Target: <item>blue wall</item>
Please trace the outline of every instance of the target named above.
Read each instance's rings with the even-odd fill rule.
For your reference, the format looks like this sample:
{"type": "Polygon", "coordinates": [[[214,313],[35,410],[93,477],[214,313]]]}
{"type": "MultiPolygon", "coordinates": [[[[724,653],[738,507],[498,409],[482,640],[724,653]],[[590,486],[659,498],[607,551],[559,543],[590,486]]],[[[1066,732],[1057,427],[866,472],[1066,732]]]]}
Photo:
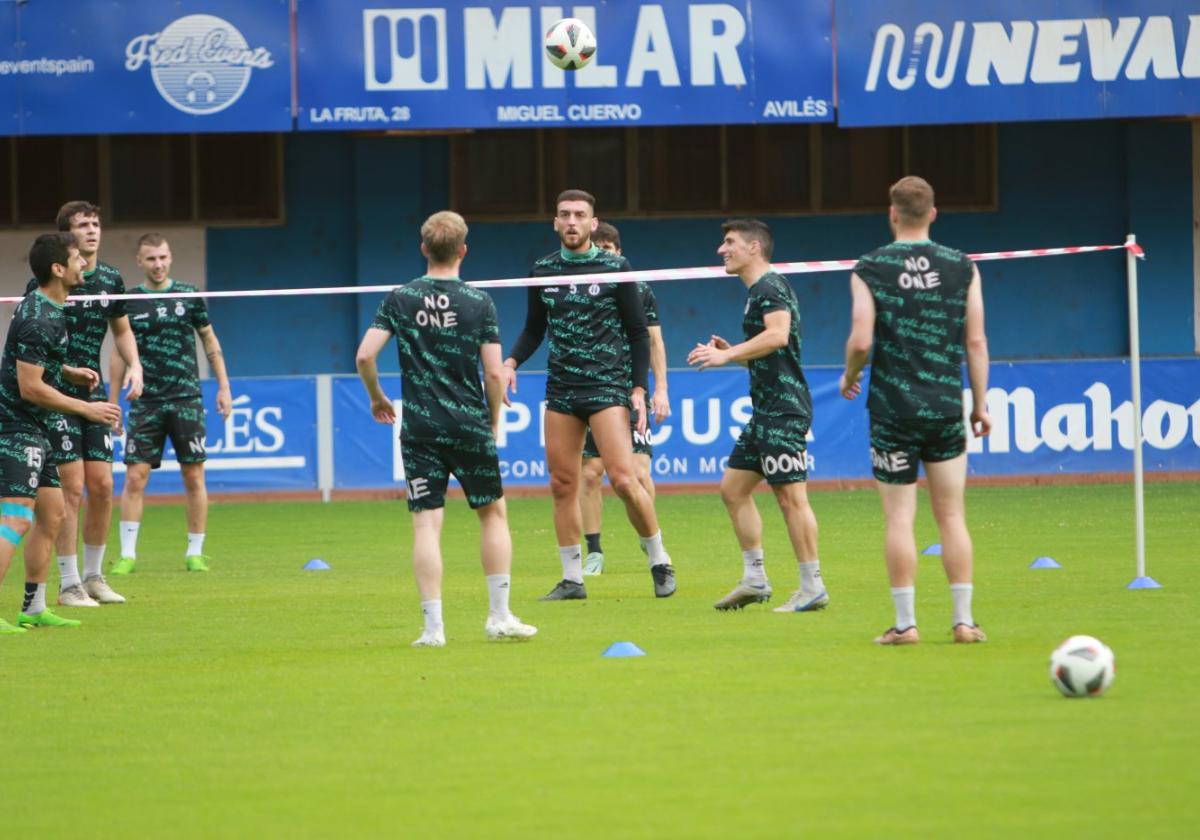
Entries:
{"type": "MultiPolygon", "coordinates": [[[[1190,125],[1182,122],[1094,121],[999,126],[999,210],[988,212],[943,214],[933,229],[937,239],[970,251],[1119,242],[1132,229],[1151,255],[1140,267],[1143,353],[1185,356],[1193,352],[1190,125]]],[[[208,280],[212,289],[400,283],[424,271],[416,248],[421,220],[448,203],[448,144],[444,139],[293,135],[285,137],[287,225],[279,228],[213,229],[208,234],[208,280]]],[[[1105,254],[983,264],[990,345],[994,358],[1023,359],[1125,355],[1128,351],[1123,257],[1105,254]]],[[[359,295],[273,301],[216,301],[212,309],[233,370],[238,376],[353,371],[353,351],[381,296],[359,295]]],[[[683,366],[688,348],[713,333],[737,337],[745,292],[736,278],[657,285],[671,366],[683,366]]],[[[849,258],[869,250],[889,238],[884,216],[877,214],[771,218],[779,260],[849,258]]],[[[626,253],[637,268],[715,264],[720,219],[617,219],[626,253]]],[[[472,224],[465,279],[523,276],[534,259],[558,247],[549,222],[472,224]]],[[[805,361],[809,364],[840,364],[849,315],[846,274],[819,274],[793,278],[802,305],[805,361]]],[[[496,292],[505,347],[524,323],[524,292],[496,292]]],[[[544,366],[544,349],[529,365],[544,366]]],[[[383,367],[395,369],[390,352],[383,367]]]]}

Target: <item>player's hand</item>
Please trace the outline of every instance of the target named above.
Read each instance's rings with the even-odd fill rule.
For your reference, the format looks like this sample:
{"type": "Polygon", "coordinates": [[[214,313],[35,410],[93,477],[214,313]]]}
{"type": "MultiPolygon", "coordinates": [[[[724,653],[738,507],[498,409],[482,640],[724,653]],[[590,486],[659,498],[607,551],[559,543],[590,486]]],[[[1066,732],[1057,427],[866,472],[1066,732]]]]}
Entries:
{"type": "Polygon", "coordinates": [[[510,394],[517,394],[517,373],[516,369],[504,363],[505,373],[505,383],[503,395],[503,404],[510,407],[512,404],[510,394]]]}
{"type": "Polygon", "coordinates": [[[119,406],[109,402],[87,402],[85,409],[80,413],[83,417],[94,422],[111,426],[115,431],[120,427],[122,420],[122,414],[119,406]]]}
{"type": "Polygon", "coordinates": [[[661,424],[671,413],[668,396],[665,389],[656,389],[652,397],[651,404],[651,408],[656,424],[661,424]]]}
{"type": "Polygon", "coordinates": [[[396,418],[395,409],[392,401],[382,393],[372,397],[371,402],[371,412],[373,417],[377,422],[390,425],[395,423],[396,418]]]}
{"type": "Polygon", "coordinates": [[[722,366],[728,362],[729,358],[728,343],[725,348],[717,347],[715,340],[705,344],[699,344],[688,354],[688,363],[696,367],[700,370],[722,366]]]}
{"type": "Polygon", "coordinates": [[[100,383],[100,375],[95,371],[85,367],[62,366],[62,374],[65,380],[74,385],[86,387],[89,391],[95,389],[100,383]]]}
{"type": "Polygon", "coordinates": [[[127,391],[126,398],[131,401],[138,399],[142,394],[144,385],[143,378],[143,370],[141,365],[137,364],[127,368],[122,386],[123,389],[127,391]]]}
{"type": "MultiPolygon", "coordinates": [[[[124,433],[123,418],[123,413],[113,425],[112,428],[114,435],[119,436],[124,433]]],[[[119,408],[119,396],[115,395],[110,396],[110,402],[119,408]]]]}
{"type": "Polygon", "coordinates": [[[228,419],[231,414],[232,408],[232,399],[230,387],[223,387],[218,389],[216,400],[218,414],[224,419],[228,419]]]}
{"type": "Polygon", "coordinates": [[[640,387],[633,387],[631,394],[631,412],[633,412],[636,419],[636,429],[639,434],[643,435],[647,434],[648,424],[645,399],[645,390],[640,387]]]}
{"type": "Polygon", "coordinates": [[[732,346],[729,342],[721,337],[716,335],[712,335],[709,343],[720,350],[727,350],[732,346]]]}
{"type": "Polygon", "coordinates": [[[862,371],[859,371],[851,380],[844,371],[839,380],[839,390],[842,396],[848,400],[854,400],[861,392],[861,387],[862,371]]]}
{"type": "Polygon", "coordinates": [[[971,428],[975,437],[984,437],[990,434],[992,427],[992,420],[986,408],[974,408],[970,416],[971,428]]]}

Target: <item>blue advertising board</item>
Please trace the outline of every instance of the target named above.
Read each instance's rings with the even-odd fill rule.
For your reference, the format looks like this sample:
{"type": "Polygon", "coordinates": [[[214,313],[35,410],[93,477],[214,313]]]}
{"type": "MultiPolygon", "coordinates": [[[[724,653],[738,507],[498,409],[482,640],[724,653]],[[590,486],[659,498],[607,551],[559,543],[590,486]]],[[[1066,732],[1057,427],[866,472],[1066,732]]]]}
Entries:
{"type": "MultiPolygon", "coordinates": [[[[271,379],[234,379],[231,384],[233,407],[230,417],[223,422],[216,412],[214,380],[202,381],[203,401],[207,411],[206,470],[207,488],[212,492],[297,491],[316,489],[318,479],[316,390],[313,377],[271,379]]],[[[168,442],[161,467],[154,471],[146,491],[151,494],[178,494],[184,491],[174,448],[168,442]]],[[[124,476],[124,441],[122,437],[114,440],[114,478],[119,492],[124,476]]]]}
{"type": "Polygon", "coordinates": [[[478,0],[300,0],[296,8],[299,122],[300,130],[415,129],[589,125],[637,125],[833,121],[833,93],[831,0],[642,3],[637,0],[618,0],[573,6],[478,0]],[[590,65],[576,72],[563,72],[546,59],[542,34],[566,15],[581,19],[595,31],[599,48],[590,65]]]}
{"type": "MultiPolygon", "coordinates": [[[[987,400],[996,427],[989,438],[969,440],[969,470],[977,476],[1022,475],[1130,471],[1133,439],[1128,365],[1120,361],[994,363],[987,400]]],[[[667,483],[717,483],[735,440],[751,414],[747,375],[743,370],[724,369],[704,372],[674,371],[670,376],[673,415],[654,431],[652,468],[656,481],[667,483]]],[[[1155,360],[1142,363],[1145,466],[1148,471],[1200,471],[1200,360],[1155,360]]],[[[404,473],[395,429],[373,422],[362,385],[354,378],[335,378],[333,393],[335,489],[400,487],[404,473]]],[[[807,456],[811,480],[870,478],[871,472],[865,399],[849,403],[837,391],[838,368],[811,368],[806,371],[814,399],[814,419],[807,456]]],[[[512,406],[504,410],[498,446],[504,483],[513,486],[545,486],[548,481],[544,452],[544,374],[522,372],[512,406]]],[[[395,375],[381,377],[385,393],[399,401],[401,380],[395,375]]]]}
{"type": "Polygon", "coordinates": [[[977,0],[968,4],[952,0],[899,0],[882,4],[868,0],[836,0],[838,105],[838,123],[844,126],[868,126],[1186,115],[1200,113],[1200,7],[1180,0],[977,0]]]}
{"type": "Polygon", "coordinates": [[[77,0],[32,0],[0,6],[0,134],[92,134],[181,132],[286,131],[291,129],[291,21],[289,0],[110,0],[83,3],[77,0]]]}

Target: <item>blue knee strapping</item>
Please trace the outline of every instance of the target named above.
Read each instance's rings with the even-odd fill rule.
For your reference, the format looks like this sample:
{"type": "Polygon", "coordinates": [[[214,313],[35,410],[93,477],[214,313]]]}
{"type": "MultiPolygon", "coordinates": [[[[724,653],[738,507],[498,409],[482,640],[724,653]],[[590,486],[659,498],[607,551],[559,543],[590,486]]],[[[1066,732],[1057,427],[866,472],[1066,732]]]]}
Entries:
{"type": "Polygon", "coordinates": [[[19,545],[24,536],[9,526],[0,524],[0,539],[4,540],[12,544],[14,547],[19,545]]]}
{"type": "Polygon", "coordinates": [[[25,519],[32,522],[34,518],[33,508],[13,503],[0,503],[0,515],[25,519]]]}

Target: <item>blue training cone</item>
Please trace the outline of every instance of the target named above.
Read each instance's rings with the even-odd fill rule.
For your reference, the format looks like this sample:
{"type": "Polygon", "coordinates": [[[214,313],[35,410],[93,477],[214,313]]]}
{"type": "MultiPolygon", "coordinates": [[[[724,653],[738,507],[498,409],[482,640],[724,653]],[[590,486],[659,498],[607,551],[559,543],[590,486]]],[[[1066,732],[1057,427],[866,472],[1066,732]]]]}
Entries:
{"type": "Polygon", "coordinates": [[[1057,569],[1062,568],[1061,564],[1049,556],[1042,556],[1035,559],[1029,566],[1030,569],[1057,569]]]}
{"type": "Polygon", "coordinates": [[[928,546],[921,552],[923,555],[938,556],[942,556],[942,546],[939,542],[928,546]]]}
{"type": "Polygon", "coordinates": [[[636,657],[646,655],[644,651],[635,644],[627,641],[618,641],[610,645],[602,654],[603,657],[636,657]]]}
{"type": "Polygon", "coordinates": [[[303,570],[312,571],[317,571],[330,570],[331,566],[323,560],[319,558],[313,558],[303,566],[303,570]]]}
{"type": "Polygon", "coordinates": [[[1138,576],[1131,583],[1127,585],[1127,589],[1157,589],[1163,586],[1150,576],[1138,576]]]}

